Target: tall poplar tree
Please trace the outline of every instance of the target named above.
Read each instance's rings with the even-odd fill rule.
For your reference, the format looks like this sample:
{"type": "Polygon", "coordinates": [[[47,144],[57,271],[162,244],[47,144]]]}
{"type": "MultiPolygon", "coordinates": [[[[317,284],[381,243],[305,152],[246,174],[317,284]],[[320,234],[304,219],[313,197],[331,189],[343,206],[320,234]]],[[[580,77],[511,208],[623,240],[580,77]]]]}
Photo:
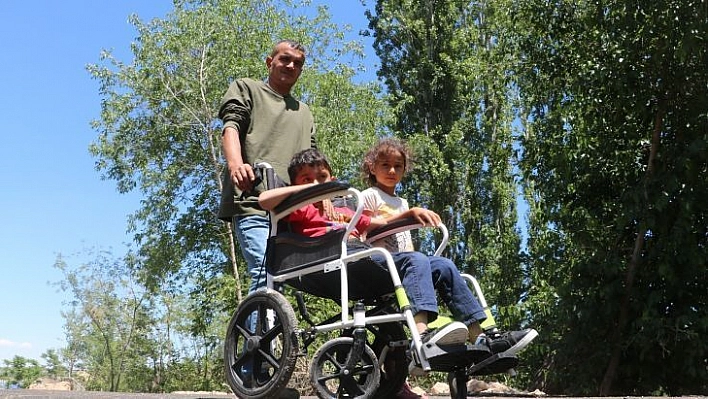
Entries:
{"type": "Polygon", "coordinates": [[[507,326],[517,326],[522,317],[515,306],[521,298],[523,278],[520,250],[520,235],[517,228],[516,191],[513,170],[512,108],[508,99],[509,80],[505,73],[509,66],[503,50],[496,45],[499,31],[488,14],[494,10],[492,2],[472,2],[456,0],[379,0],[368,14],[376,51],[381,60],[381,68],[378,73],[387,88],[391,105],[396,113],[396,121],[390,127],[394,134],[407,139],[417,150],[415,169],[404,182],[401,195],[407,198],[412,205],[428,207],[440,213],[452,236],[449,255],[461,270],[475,274],[481,279],[490,303],[505,308],[508,317],[499,319],[507,326]]]}

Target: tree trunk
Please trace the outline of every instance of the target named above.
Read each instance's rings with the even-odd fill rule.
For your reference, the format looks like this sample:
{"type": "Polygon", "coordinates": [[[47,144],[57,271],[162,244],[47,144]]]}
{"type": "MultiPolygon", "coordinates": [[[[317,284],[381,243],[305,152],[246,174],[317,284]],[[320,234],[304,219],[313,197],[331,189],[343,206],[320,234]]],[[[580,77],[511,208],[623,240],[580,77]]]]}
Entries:
{"type": "MultiPolygon", "coordinates": [[[[634,280],[640,261],[645,242],[645,236],[647,232],[647,226],[645,222],[640,221],[636,237],[630,262],[629,262],[625,276],[625,292],[621,305],[615,329],[612,331],[610,342],[613,348],[607,368],[600,386],[599,396],[606,396],[610,395],[620,362],[622,345],[622,333],[628,322],[630,305],[634,280]]],[[[648,199],[647,187],[654,172],[654,161],[656,157],[660,143],[660,135],[664,117],[666,110],[666,105],[664,101],[660,101],[658,110],[655,116],[653,130],[651,147],[645,177],[645,191],[644,196],[648,206],[648,199]]]]}

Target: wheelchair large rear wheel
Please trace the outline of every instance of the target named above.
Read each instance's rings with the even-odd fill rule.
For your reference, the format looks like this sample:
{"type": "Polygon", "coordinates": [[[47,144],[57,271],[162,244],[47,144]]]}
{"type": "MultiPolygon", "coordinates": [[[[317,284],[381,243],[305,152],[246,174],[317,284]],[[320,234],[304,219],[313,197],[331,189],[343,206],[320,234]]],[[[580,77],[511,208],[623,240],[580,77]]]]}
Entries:
{"type": "Polygon", "coordinates": [[[311,383],[318,397],[322,399],[357,398],[372,398],[379,382],[380,372],[375,354],[368,345],[364,345],[361,357],[352,367],[346,367],[354,342],[354,338],[336,338],[325,343],[314,355],[310,371],[310,377],[311,383]]]}
{"type": "Polygon", "coordinates": [[[298,348],[298,342],[295,330],[297,324],[292,307],[283,295],[273,290],[260,290],[249,295],[238,307],[228,326],[224,347],[225,378],[233,391],[239,398],[248,399],[273,398],[287,385],[295,367],[298,348]]]}

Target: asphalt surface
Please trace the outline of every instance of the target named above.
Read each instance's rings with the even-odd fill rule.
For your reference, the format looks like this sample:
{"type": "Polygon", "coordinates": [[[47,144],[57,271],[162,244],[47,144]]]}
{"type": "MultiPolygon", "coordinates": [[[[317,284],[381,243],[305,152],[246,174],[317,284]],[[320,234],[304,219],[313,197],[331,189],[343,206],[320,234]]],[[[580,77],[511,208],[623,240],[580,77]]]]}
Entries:
{"type": "MultiPolygon", "coordinates": [[[[182,393],[160,394],[131,393],[109,392],[77,391],[60,391],[38,390],[0,390],[0,399],[64,399],[115,399],[119,398],[124,399],[236,399],[235,395],[215,393],[182,393]]],[[[475,396],[476,399],[502,399],[506,398],[502,396],[491,396],[487,397],[479,396],[475,396]]],[[[429,396],[429,399],[449,399],[449,396],[429,396]]],[[[317,396],[303,396],[299,399],[317,399],[317,396]]],[[[623,397],[618,399],[628,399],[627,397],[623,397]]],[[[600,399],[613,399],[604,397],[600,399]]]]}
{"type": "MultiPolygon", "coordinates": [[[[20,389],[6,390],[0,389],[0,399],[70,399],[115,399],[119,398],[124,399],[236,399],[235,395],[224,394],[220,393],[182,393],[160,394],[132,393],[110,392],[76,391],[25,390],[20,389]]],[[[449,399],[449,396],[429,396],[429,399],[449,399]]],[[[317,399],[317,396],[303,396],[299,399],[317,399]]],[[[504,396],[494,396],[492,397],[486,397],[490,399],[504,399],[504,396]]],[[[474,396],[478,399],[486,399],[481,396],[474,396]]],[[[628,399],[625,397],[618,399],[628,399]]],[[[610,398],[601,398],[604,399],[612,399],[610,398]]]]}
{"type": "MultiPolygon", "coordinates": [[[[75,391],[22,390],[4,390],[0,389],[0,399],[13,399],[17,398],[32,399],[51,399],[58,398],[87,399],[114,399],[118,398],[133,399],[231,399],[236,396],[220,393],[187,393],[153,394],[109,392],[75,391]]],[[[521,396],[507,396],[496,395],[492,396],[468,396],[477,399],[517,399],[521,397],[526,398],[532,397],[527,395],[521,396]]],[[[626,396],[616,397],[577,397],[573,398],[556,396],[557,398],[570,399],[632,399],[633,397],[626,396]]],[[[686,396],[677,398],[691,399],[708,398],[705,396],[686,396]]],[[[449,399],[449,396],[429,396],[430,399],[449,399]]],[[[318,399],[313,396],[302,396],[301,399],[318,399]]],[[[541,396],[541,398],[549,398],[552,396],[541,396]]],[[[646,397],[635,397],[638,399],[646,399],[646,397]]],[[[661,399],[667,399],[670,397],[661,397],[661,399]]]]}

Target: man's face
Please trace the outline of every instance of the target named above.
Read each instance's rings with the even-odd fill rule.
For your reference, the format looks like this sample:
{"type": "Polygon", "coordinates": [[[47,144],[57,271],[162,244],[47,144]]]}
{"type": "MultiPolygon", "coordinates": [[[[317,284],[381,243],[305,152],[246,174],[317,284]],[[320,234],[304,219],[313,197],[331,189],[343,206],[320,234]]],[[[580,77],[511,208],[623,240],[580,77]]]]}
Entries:
{"type": "Polygon", "coordinates": [[[332,180],[331,174],[327,168],[323,166],[319,166],[303,165],[300,169],[296,175],[293,183],[296,185],[308,184],[316,182],[321,183],[327,182],[332,180]]]}
{"type": "Polygon", "coordinates": [[[302,71],[305,60],[305,56],[303,52],[293,48],[288,43],[280,43],[276,48],[277,51],[275,55],[266,58],[266,64],[269,70],[269,83],[274,89],[282,94],[287,94],[292,86],[296,83],[302,71]]]}

